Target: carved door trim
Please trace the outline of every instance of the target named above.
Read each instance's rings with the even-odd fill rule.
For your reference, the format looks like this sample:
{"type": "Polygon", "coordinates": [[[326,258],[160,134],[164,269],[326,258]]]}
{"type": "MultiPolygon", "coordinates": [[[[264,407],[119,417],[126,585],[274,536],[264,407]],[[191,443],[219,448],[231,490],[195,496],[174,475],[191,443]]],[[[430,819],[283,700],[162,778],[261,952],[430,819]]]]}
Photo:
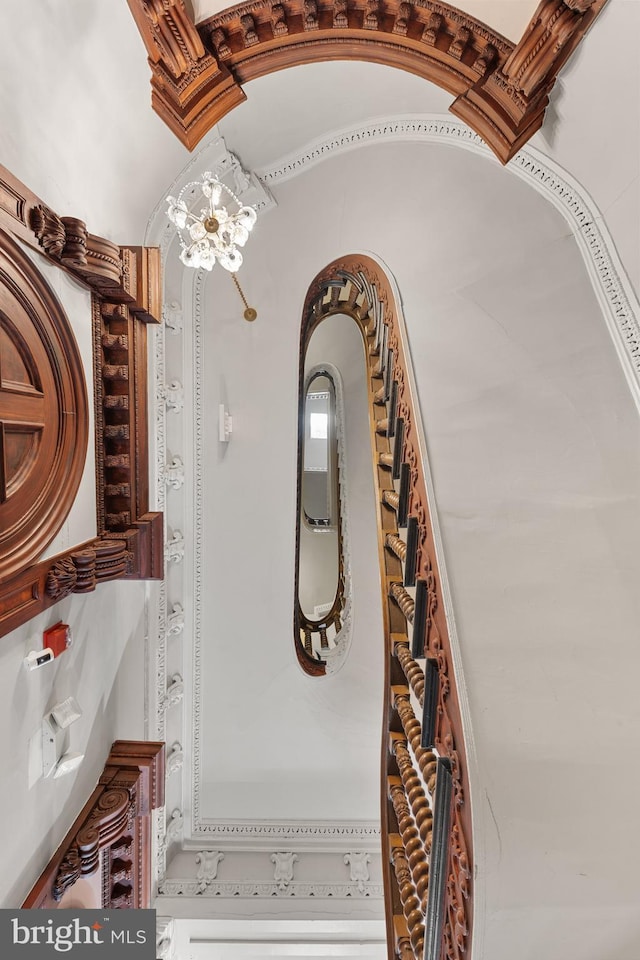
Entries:
{"type": "Polygon", "coordinates": [[[83,368],[75,338],[60,302],[27,256],[9,236],[0,231],[0,578],[11,577],[37,558],[59,530],[72,505],[83,473],[88,438],[88,406],[83,368]]]}

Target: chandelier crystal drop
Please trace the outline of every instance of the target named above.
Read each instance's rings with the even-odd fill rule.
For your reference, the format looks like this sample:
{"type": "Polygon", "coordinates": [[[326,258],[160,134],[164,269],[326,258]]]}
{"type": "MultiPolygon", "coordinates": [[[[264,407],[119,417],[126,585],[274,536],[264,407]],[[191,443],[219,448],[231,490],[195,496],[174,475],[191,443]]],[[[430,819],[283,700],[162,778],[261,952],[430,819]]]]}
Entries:
{"type": "Polygon", "coordinates": [[[229,188],[210,172],[204,172],[201,181],[192,181],[184,186],[177,197],[168,196],[167,216],[177,229],[181,247],[180,259],[185,266],[211,271],[217,262],[226,270],[233,274],[240,268],[243,259],[239,248],[245,245],[256,222],[257,214],[253,207],[243,205],[241,201],[229,188]],[[195,190],[197,198],[204,198],[205,205],[196,212],[190,209],[184,197],[195,190]],[[236,212],[230,212],[223,203],[233,200],[237,207],[236,212]]]}

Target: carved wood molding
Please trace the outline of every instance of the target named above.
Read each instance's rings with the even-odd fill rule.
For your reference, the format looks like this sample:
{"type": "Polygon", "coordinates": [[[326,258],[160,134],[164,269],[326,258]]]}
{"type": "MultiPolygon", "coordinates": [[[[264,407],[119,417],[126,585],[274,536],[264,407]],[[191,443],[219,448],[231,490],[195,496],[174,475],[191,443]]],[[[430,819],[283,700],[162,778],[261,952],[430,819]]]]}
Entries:
{"type": "Polygon", "coordinates": [[[113,745],[100,780],[84,808],[23,904],[24,908],[54,908],[61,904],[65,893],[82,877],[92,875],[102,866],[102,902],[94,906],[109,908],[149,908],[151,895],[150,872],[151,851],[150,834],[151,812],[164,804],[164,744],[144,741],[116,741],[113,745]]]}
{"type": "Polygon", "coordinates": [[[186,13],[183,0],[127,0],[148,51],[152,75],[152,106],[190,150],[223,116],[246,98],[240,84],[287,67],[334,59],[352,59],[376,62],[404,69],[434,83],[456,96],[451,110],[479,134],[505,164],[542,124],[549,94],[558,73],[607,0],[542,0],[520,42],[516,46],[491,28],[453,6],[432,0],[411,3],[404,0],[255,0],[227,8],[195,27],[186,13]]]}
{"type": "Polygon", "coordinates": [[[125,538],[130,545],[133,561],[128,575],[139,578],[162,578],[164,569],[163,524],[161,513],[149,513],[147,341],[146,323],[132,309],[130,305],[114,303],[94,295],[92,301],[94,356],[97,526],[108,537],[125,538]]]}
{"type": "MultiPolygon", "coordinates": [[[[420,639],[420,649],[414,656],[427,656],[437,662],[439,681],[434,744],[438,754],[451,762],[454,796],[445,905],[444,954],[447,960],[461,960],[469,956],[473,910],[472,891],[472,827],[468,773],[460,703],[457,688],[423,462],[395,296],[388,277],[373,259],[356,254],[334,261],[313,280],[305,300],[301,333],[301,354],[316,326],[325,318],[338,313],[357,321],[367,345],[372,450],[378,461],[376,479],[379,505],[379,539],[386,645],[386,688],[390,691],[383,729],[392,731],[391,753],[397,762],[398,729],[403,729],[430,793],[433,789],[434,755],[421,747],[421,724],[414,715],[409,696],[409,682],[421,703],[424,696],[424,672],[409,652],[408,624],[420,639]],[[395,551],[387,549],[388,536],[397,536],[399,499],[391,476],[396,465],[405,465],[408,478],[407,512],[417,525],[415,573],[424,588],[424,603],[419,607],[401,583],[401,559],[395,551]],[[387,412],[379,399],[394,382],[395,414],[403,428],[392,441],[379,427],[387,412]]],[[[385,895],[389,940],[393,942],[393,918],[408,901],[400,895],[391,875],[400,869],[397,855],[394,871],[385,871],[385,895]]],[[[387,766],[383,770],[383,850],[397,812],[388,809],[387,766]]],[[[404,754],[396,768],[403,781],[408,781],[404,754]]],[[[422,935],[416,926],[409,932],[413,949],[422,935]]]]}
{"type": "Polygon", "coordinates": [[[148,62],[152,72],[152,107],[190,151],[222,116],[246,99],[245,94],[226,66],[221,64],[205,48],[198,32],[188,15],[182,0],[127,0],[148,54],[148,62]]]}
{"type": "Polygon", "coordinates": [[[83,220],[59,216],[7,170],[0,166],[0,258],[5,257],[0,279],[0,337],[4,337],[0,362],[0,510],[12,514],[2,518],[0,538],[0,637],[70,593],[91,591],[100,582],[118,577],[162,578],[164,566],[162,514],[149,512],[146,323],[158,323],[161,316],[161,261],[159,248],[123,247],[89,233],[83,220]],[[5,229],[91,290],[94,333],[94,388],[97,480],[96,487],[97,538],[46,562],[33,563],[56,532],[72,504],[81,478],[86,448],[88,415],[82,363],[63,309],[28,257],[1,230],[5,229]],[[36,531],[20,541],[20,530],[34,519],[36,531]],[[29,318],[33,318],[40,337],[28,338],[29,318]],[[46,438],[47,422],[56,418],[50,442],[46,438]],[[32,446],[22,421],[34,429],[32,446]],[[47,465],[38,462],[49,451],[47,465]]]}
{"type": "Polygon", "coordinates": [[[0,227],[43,255],[51,262],[72,274],[77,281],[100,296],[116,302],[129,304],[132,312],[146,322],[160,323],[161,317],[160,251],[155,248],[119,246],[111,241],[90,233],[85,222],[77,218],[58,215],[8,170],[0,164],[0,227]]]}
{"type": "Polygon", "coordinates": [[[542,0],[522,38],[504,64],[500,65],[452,104],[451,111],[479,134],[503,162],[507,162],[542,125],[551,90],[560,71],[607,0],[542,0]]]}
{"type": "Polygon", "coordinates": [[[82,477],[88,437],[88,407],[81,359],[71,327],[60,302],[23,250],[6,234],[0,230],[0,580],[9,579],[38,557],[60,528],[71,506],[82,477]]]}

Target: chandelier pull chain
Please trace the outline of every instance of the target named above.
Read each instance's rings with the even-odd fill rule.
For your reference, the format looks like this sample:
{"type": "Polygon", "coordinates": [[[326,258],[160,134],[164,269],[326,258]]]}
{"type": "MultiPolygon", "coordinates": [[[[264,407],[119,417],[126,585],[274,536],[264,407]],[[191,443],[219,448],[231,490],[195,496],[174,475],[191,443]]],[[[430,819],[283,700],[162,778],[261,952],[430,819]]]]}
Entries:
{"type": "Polygon", "coordinates": [[[249,305],[235,273],[231,273],[231,277],[237,289],[245,308],[243,316],[246,321],[252,322],[256,320],[257,316],[257,311],[249,305]]]}

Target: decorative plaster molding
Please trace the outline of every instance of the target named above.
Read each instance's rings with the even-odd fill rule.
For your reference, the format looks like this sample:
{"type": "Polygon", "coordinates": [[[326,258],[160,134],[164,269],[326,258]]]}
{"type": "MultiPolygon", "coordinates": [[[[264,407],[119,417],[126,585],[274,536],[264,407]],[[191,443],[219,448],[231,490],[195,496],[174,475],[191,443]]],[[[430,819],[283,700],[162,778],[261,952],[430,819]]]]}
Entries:
{"type": "Polygon", "coordinates": [[[337,841],[378,842],[380,837],[380,828],[377,823],[369,821],[355,821],[343,823],[314,821],[296,821],[292,822],[272,821],[205,821],[198,824],[199,832],[208,837],[227,841],[236,839],[245,842],[260,840],[270,840],[316,842],[337,841]]]}
{"type": "Polygon", "coordinates": [[[167,618],[167,636],[176,636],[182,634],[184,627],[184,622],[185,618],[182,604],[177,602],[172,605],[172,611],[167,618]]]}
{"type": "Polygon", "coordinates": [[[284,891],[289,885],[293,879],[294,869],[294,865],[299,859],[297,854],[292,852],[275,852],[271,854],[271,860],[274,865],[274,880],[280,892],[284,891]]]}
{"type": "Polygon", "coordinates": [[[208,886],[216,879],[219,864],[224,858],[224,853],[217,851],[201,851],[196,856],[195,860],[198,867],[196,878],[198,885],[198,891],[200,894],[204,893],[208,886]]]}
{"type": "Polygon", "coordinates": [[[174,674],[163,698],[162,704],[162,708],[165,713],[171,707],[176,705],[182,701],[184,694],[184,685],[182,677],[179,673],[174,674]]]}
{"type": "Polygon", "coordinates": [[[193,686],[192,709],[193,748],[192,771],[192,833],[203,833],[200,819],[201,747],[201,712],[202,614],[200,601],[202,594],[202,565],[201,560],[204,543],[203,524],[204,505],[203,476],[204,441],[205,430],[203,404],[203,310],[205,277],[200,270],[193,281],[193,352],[192,356],[193,372],[193,459],[193,636],[193,686]]]}
{"type": "Polygon", "coordinates": [[[156,919],[156,954],[157,960],[176,960],[175,938],[175,925],[174,920],[170,917],[162,917],[158,916],[156,919]]]}
{"type": "Polygon", "coordinates": [[[182,333],[183,329],[183,314],[181,305],[176,301],[172,301],[163,308],[163,321],[165,328],[169,330],[172,335],[176,336],[182,333]]]}
{"type": "MultiPolygon", "coordinates": [[[[537,149],[530,146],[517,152],[506,171],[517,175],[549,200],[564,217],[576,239],[635,402],[640,411],[640,305],[626,274],[602,215],[588,193],[560,166],[537,149]]],[[[425,115],[378,119],[366,124],[343,129],[326,138],[315,140],[303,149],[258,172],[260,179],[269,187],[282,183],[328,158],[376,142],[412,142],[441,143],[459,146],[478,154],[491,162],[496,162],[490,149],[463,122],[437,116],[425,115]]]]}
{"type": "Polygon", "coordinates": [[[158,900],[167,897],[195,897],[246,898],[254,899],[259,898],[288,897],[294,898],[337,899],[362,898],[383,899],[383,888],[381,884],[366,884],[362,892],[356,883],[320,883],[300,881],[292,881],[282,889],[277,882],[270,882],[214,881],[206,886],[205,890],[200,892],[197,880],[166,879],[161,883],[158,893],[158,900]]]}
{"type": "Polygon", "coordinates": [[[179,380],[173,379],[169,384],[162,387],[159,395],[165,403],[168,412],[178,413],[181,412],[184,406],[184,390],[179,380]]]}
{"type": "Polygon", "coordinates": [[[184,761],[184,753],[181,744],[177,741],[175,741],[166,756],[166,776],[169,777],[176,772],[182,769],[184,761]]]}
{"type": "MultiPolygon", "coordinates": [[[[223,137],[218,135],[209,139],[189,160],[176,179],[172,182],[154,208],[148,222],[145,242],[160,245],[165,258],[169,247],[176,235],[175,227],[171,224],[166,215],[166,195],[176,196],[187,183],[200,177],[202,170],[209,170],[219,179],[226,183],[241,200],[244,204],[254,206],[259,213],[277,205],[268,188],[255,173],[246,169],[236,153],[228,150],[223,137]]],[[[168,309],[177,308],[180,314],[180,331],[182,328],[182,313],[180,304],[171,302],[168,309]]],[[[169,325],[165,316],[165,325],[169,325]]]]}
{"type": "Polygon", "coordinates": [[[181,810],[175,808],[172,812],[170,817],[167,822],[162,846],[165,854],[172,842],[179,840],[182,835],[184,826],[184,818],[181,810]]]}
{"type": "Polygon", "coordinates": [[[350,866],[350,879],[351,883],[356,883],[359,891],[364,894],[366,884],[370,881],[370,877],[368,865],[371,861],[371,855],[365,851],[359,851],[357,852],[351,852],[344,855],[344,864],[350,866]]]}
{"type": "Polygon", "coordinates": [[[184,485],[184,465],[181,456],[174,456],[171,461],[164,466],[163,471],[163,475],[165,484],[175,490],[179,490],[184,485]]]}
{"type": "Polygon", "coordinates": [[[170,538],[166,539],[165,546],[165,555],[167,562],[174,563],[181,563],[184,558],[185,544],[184,537],[180,530],[174,530],[170,538]]]}

